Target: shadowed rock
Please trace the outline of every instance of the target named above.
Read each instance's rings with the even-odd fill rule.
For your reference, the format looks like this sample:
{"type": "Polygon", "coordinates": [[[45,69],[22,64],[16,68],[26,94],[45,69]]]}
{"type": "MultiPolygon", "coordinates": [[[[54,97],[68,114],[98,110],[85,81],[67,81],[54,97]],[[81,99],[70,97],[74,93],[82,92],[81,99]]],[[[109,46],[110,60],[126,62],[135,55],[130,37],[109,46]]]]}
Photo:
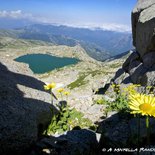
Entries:
{"type": "MultiPolygon", "coordinates": [[[[54,108],[53,109],[55,113],[57,111],[53,106],[49,104],[48,98],[51,96],[47,93],[43,92],[43,83],[40,81],[30,76],[16,73],[8,70],[6,66],[0,63],[0,154],[19,154],[25,151],[31,147],[37,140],[50,121],[52,117],[52,112],[51,114],[50,107],[54,108]]],[[[11,66],[14,67],[16,66],[11,66]]]]}

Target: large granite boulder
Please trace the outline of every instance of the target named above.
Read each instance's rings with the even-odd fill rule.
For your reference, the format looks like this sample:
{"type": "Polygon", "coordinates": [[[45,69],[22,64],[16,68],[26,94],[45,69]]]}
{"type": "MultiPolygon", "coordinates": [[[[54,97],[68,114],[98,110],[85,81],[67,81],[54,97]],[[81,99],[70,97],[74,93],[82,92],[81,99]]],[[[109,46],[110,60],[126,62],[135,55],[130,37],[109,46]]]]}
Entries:
{"type": "Polygon", "coordinates": [[[153,33],[154,29],[154,19],[155,15],[154,8],[155,1],[153,0],[138,0],[137,4],[133,10],[132,13],[132,28],[133,40],[133,44],[136,48],[138,52],[142,55],[143,55],[148,52],[152,42],[151,39],[153,39],[154,35],[153,33]]]}
{"type": "Polygon", "coordinates": [[[56,109],[50,104],[50,94],[44,92],[43,87],[43,83],[29,75],[32,73],[26,74],[28,67],[24,65],[17,64],[16,62],[4,60],[1,59],[1,62],[4,61],[2,65],[0,62],[0,154],[24,154],[21,152],[26,152],[37,140],[49,123],[52,116],[50,109],[51,106],[56,112],[56,109]]]}
{"type": "MultiPolygon", "coordinates": [[[[132,24],[133,44],[136,48],[133,52],[125,62],[122,67],[125,72],[129,74],[128,79],[129,79],[131,83],[140,84],[144,86],[149,85],[154,85],[155,83],[155,67],[154,69],[155,61],[155,0],[138,0],[138,1],[135,7],[132,12],[132,24]]],[[[119,77],[112,79],[118,84],[117,80],[123,78],[121,74],[119,79],[119,77]]],[[[122,83],[126,80],[120,80],[122,81],[118,83],[122,83]]]]}
{"type": "MultiPolygon", "coordinates": [[[[138,123],[138,118],[133,116],[129,114],[115,113],[101,122],[99,125],[97,132],[102,134],[99,144],[101,149],[106,148],[112,148],[113,150],[116,148],[136,148],[138,143],[138,135],[137,130],[138,132],[138,126],[137,121],[138,123]]],[[[140,146],[146,148],[147,148],[147,143],[146,145],[147,137],[146,120],[143,116],[141,119],[140,117],[140,127],[139,134],[140,146]]],[[[154,139],[155,133],[155,127],[154,129],[155,122],[154,118],[150,118],[150,139],[151,145],[155,145],[154,139]]]]}

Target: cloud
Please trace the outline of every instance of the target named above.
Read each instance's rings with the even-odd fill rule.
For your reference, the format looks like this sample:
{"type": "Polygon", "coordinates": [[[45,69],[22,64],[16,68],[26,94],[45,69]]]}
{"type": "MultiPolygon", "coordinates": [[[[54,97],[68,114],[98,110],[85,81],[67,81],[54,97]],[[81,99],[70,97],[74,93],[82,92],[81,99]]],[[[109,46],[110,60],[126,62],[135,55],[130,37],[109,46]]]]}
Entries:
{"type": "Polygon", "coordinates": [[[22,10],[9,11],[3,10],[4,11],[0,11],[0,18],[7,18],[20,19],[24,19],[24,18],[28,19],[32,19],[33,18],[32,14],[30,14],[22,12],[22,10]]]}
{"type": "Polygon", "coordinates": [[[106,23],[102,25],[101,24],[101,28],[107,30],[115,31],[124,32],[130,32],[131,31],[131,27],[127,25],[112,23],[106,23]]]}
{"type": "Polygon", "coordinates": [[[36,15],[34,15],[30,13],[26,13],[21,10],[17,10],[9,11],[4,10],[0,11],[0,18],[4,18],[19,19],[24,19],[35,22],[47,23],[51,23],[49,22],[47,21],[51,21],[47,18],[42,16],[36,15]]]}
{"type": "Polygon", "coordinates": [[[70,26],[72,27],[83,28],[87,28],[93,30],[99,29],[104,30],[110,31],[125,32],[131,32],[131,27],[127,25],[120,24],[114,23],[110,23],[96,24],[92,23],[78,24],[74,23],[76,24],[69,24],[65,23],[64,25],[70,26]]]}
{"type": "Polygon", "coordinates": [[[22,10],[18,10],[10,11],[2,10],[4,11],[0,11],[0,18],[5,18],[20,19],[24,19],[29,20],[35,22],[50,24],[56,23],[54,24],[59,25],[64,25],[72,27],[83,28],[87,28],[93,30],[99,29],[112,31],[125,32],[131,32],[131,27],[127,25],[120,24],[114,23],[88,23],[82,22],[84,23],[70,22],[65,22],[61,19],[62,20],[53,20],[56,18],[49,18],[41,16],[31,15],[33,14],[23,12],[22,10]]]}

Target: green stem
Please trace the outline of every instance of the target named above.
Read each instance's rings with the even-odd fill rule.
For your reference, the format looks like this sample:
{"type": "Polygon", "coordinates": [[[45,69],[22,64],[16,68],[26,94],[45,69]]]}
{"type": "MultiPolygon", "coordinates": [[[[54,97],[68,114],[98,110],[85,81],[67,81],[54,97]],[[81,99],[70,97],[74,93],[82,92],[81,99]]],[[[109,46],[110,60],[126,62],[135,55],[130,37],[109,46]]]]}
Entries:
{"type": "Polygon", "coordinates": [[[51,103],[53,106],[53,93],[51,88],[51,103]]]}
{"type": "Polygon", "coordinates": [[[138,125],[137,132],[138,138],[138,142],[137,146],[138,150],[137,151],[137,155],[139,155],[140,143],[140,115],[138,115],[138,123],[137,121],[138,125]]]}
{"type": "Polygon", "coordinates": [[[60,93],[61,95],[61,99],[63,102],[63,97],[62,93],[60,93]]]}
{"type": "Polygon", "coordinates": [[[147,144],[149,148],[150,146],[150,131],[149,120],[149,116],[147,116],[146,119],[146,123],[147,135],[147,144]]]}
{"type": "Polygon", "coordinates": [[[68,103],[68,95],[66,95],[66,100],[68,103]]]}

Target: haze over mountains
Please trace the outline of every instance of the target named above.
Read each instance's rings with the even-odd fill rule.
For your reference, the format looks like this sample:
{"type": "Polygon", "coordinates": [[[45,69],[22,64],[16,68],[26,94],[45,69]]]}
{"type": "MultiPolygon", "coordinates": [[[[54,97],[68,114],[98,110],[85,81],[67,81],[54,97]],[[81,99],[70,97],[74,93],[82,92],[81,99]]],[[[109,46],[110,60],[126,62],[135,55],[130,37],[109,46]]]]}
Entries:
{"type": "MultiPolygon", "coordinates": [[[[21,39],[36,40],[48,42],[52,43],[56,45],[61,45],[74,46],[79,44],[80,45],[84,48],[88,55],[98,60],[102,61],[110,57],[127,51],[132,48],[132,40],[131,33],[129,32],[125,32],[109,31],[98,28],[94,29],[83,28],[79,28],[62,25],[57,25],[37,24],[29,23],[29,24],[23,21],[20,21],[21,25],[20,26],[15,24],[15,25],[10,26],[10,27],[6,24],[6,28],[4,24],[3,25],[3,30],[1,25],[0,35],[4,37],[11,37],[21,39]],[[14,27],[18,27],[19,28],[14,29],[12,28],[14,27]],[[29,26],[24,26],[25,24],[29,26]]],[[[5,22],[10,23],[14,22],[9,20],[5,22]]]]}

